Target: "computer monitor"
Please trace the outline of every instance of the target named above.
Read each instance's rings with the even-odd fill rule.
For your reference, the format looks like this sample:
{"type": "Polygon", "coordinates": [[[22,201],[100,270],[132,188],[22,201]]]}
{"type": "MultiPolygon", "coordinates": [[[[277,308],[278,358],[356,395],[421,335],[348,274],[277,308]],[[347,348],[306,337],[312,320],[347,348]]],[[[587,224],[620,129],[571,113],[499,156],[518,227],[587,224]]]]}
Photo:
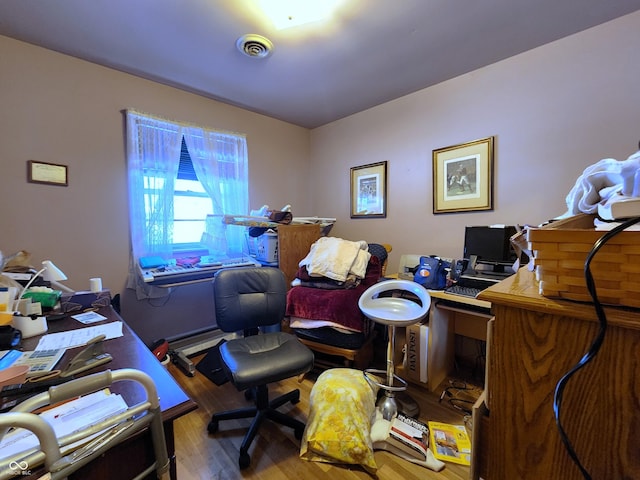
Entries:
{"type": "Polygon", "coordinates": [[[514,226],[495,227],[491,226],[465,226],[464,252],[464,258],[470,259],[470,267],[475,264],[488,265],[491,267],[490,271],[501,274],[508,273],[512,273],[510,268],[518,257],[509,239],[517,232],[514,226]]]}

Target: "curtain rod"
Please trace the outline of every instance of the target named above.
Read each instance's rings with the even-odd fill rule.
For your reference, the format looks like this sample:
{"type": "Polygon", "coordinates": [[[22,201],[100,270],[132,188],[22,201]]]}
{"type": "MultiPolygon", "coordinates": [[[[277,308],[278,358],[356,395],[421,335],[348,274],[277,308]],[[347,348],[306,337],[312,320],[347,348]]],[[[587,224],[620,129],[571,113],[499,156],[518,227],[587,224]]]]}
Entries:
{"type": "Polygon", "coordinates": [[[246,134],[227,130],[223,130],[210,128],[188,122],[178,121],[138,110],[131,108],[129,108],[122,111],[124,113],[131,113],[137,115],[144,116],[156,120],[163,121],[177,125],[182,127],[197,128],[201,129],[205,131],[226,134],[240,136],[246,139],[246,134]]]}

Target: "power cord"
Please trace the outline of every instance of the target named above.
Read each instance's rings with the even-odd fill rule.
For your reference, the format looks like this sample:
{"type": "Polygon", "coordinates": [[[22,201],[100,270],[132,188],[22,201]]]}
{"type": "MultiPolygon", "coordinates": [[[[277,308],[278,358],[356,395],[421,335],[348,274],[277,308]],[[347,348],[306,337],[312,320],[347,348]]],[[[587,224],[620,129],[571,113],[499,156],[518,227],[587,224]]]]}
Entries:
{"type": "Polygon", "coordinates": [[[562,425],[561,418],[561,408],[564,390],[565,387],[572,376],[594,358],[603,343],[607,327],[607,321],[606,314],[603,307],[598,298],[595,284],[590,267],[592,259],[604,244],[624,230],[640,221],[640,217],[636,217],[628,220],[616,226],[606,233],[596,241],[587,256],[585,261],[584,270],[586,285],[589,293],[592,299],[599,323],[599,330],[597,335],[587,352],[576,365],[569,370],[558,382],[554,394],[554,401],[553,405],[556,424],[565,447],[570,457],[580,470],[585,480],[591,480],[592,477],[583,465],[573,447],[571,442],[562,425]]]}
{"type": "Polygon", "coordinates": [[[440,404],[446,397],[449,404],[454,408],[462,412],[466,415],[472,415],[472,407],[476,400],[471,400],[467,398],[461,398],[456,395],[464,391],[470,391],[475,389],[467,385],[466,382],[460,382],[453,380],[449,380],[450,386],[445,388],[440,395],[439,402],[440,404]]]}

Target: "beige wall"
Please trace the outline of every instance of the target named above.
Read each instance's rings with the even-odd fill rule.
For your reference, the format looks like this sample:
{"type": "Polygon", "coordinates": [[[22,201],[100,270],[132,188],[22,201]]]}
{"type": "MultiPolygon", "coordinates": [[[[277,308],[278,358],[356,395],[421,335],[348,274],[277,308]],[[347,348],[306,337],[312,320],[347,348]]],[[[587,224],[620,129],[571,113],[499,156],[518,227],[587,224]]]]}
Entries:
{"type": "Polygon", "coordinates": [[[277,209],[290,202],[298,215],[311,215],[312,204],[306,188],[309,175],[309,130],[80,60],[0,36],[0,155],[2,183],[0,190],[0,250],[7,254],[23,249],[32,253],[34,265],[46,258],[52,259],[70,277],[66,284],[76,289],[87,289],[90,277],[101,276],[105,287],[117,293],[124,285],[128,265],[129,245],[123,109],[132,108],[168,118],[246,134],[250,159],[250,202],[254,209],[266,203],[277,209]],[[69,187],[63,187],[26,183],[26,160],[34,160],[69,165],[69,187]]]}
{"type": "Polygon", "coordinates": [[[312,181],[314,203],[317,214],[339,218],[331,234],[341,237],[391,243],[394,249],[390,257],[390,271],[397,269],[400,253],[438,254],[455,258],[461,255],[465,225],[529,223],[538,224],[565,211],[565,197],[584,168],[605,157],[625,159],[638,148],[640,137],[640,64],[638,54],[640,43],[640,11],[625,17],[357,114],[312,131],[312,181]],[[432,150],[489,136],[496,136],[494,211],[432,215],[432,150]],[[349,187],[350,167],[377,162],[388,160],[388,215],[386,219],[349,219],[349,187]]]}
{"type": "Polygon", "coordinates": [[[585,167],[604,157],[623,159],[635,151],[640,135],[640,67],[636,51],[640,41],[640,11],[628,16],[349,117],[310,132],[276,120],[0,36],[0,160],[2,167],[0,196],[1,250],[7,254],[23,248],[33,253],[34,263],[51,257],[71,277],[67,284],[77,289],[87,288],[90,276],[102,276],[106,287],[118,292],[124,284],[128,259],[128,221],[122,109],[132,107],[165,117],[247,134],[250,160],[251,204],[255,209],[265,202],[275,208],[291,202],[295,214],[338,217],[333,236],[392,243],[391,272],[403,252],[460,256],[464,226],[500,223],[539,223],[564,212],[564,197],[585,167]],[[431,150],[488,136],[496,136],[494,211],[433,216],[431,150]],[[349,167],[387,160],[389,164],[388,219],[350,220],[349,215],[349,167]],[[66,188],[27,184],[25,162],[31,159],[68,165],[70,186],[66,188]]]}

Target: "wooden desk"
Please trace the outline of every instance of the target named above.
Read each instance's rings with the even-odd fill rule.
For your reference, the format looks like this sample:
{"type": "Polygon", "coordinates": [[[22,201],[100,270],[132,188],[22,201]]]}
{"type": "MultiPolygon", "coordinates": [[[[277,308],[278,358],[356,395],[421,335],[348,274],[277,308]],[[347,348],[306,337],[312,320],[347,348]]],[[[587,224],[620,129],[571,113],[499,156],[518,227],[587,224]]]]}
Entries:
{"type": "Polygon", "coordinates": [[[432,305],[430,309],[429,326],[428,371],[428,389],[434,391],[453,369],[455,362],[455,334],[483,341],[487,341],[487,323],[493,317],[489,311],[491,303],[473,298],[431,290],[430,294],[432,299],[432,305]]]}
{"type": "MultiPolygon", "coordinates": [[[[485,480],[538,479],[558,479],[577,480],[583,477],[566,452],[555,422],[553,400],[556,383],[585,355],[598,332],[598,320],[592,304],[546,298],[540,295],[532,272],[521,269],[517,274],[482,292],[479,297],[492,303],[495,319],[492,323],[488,361],[487,387],[489,414],[480,422],[474,421],[474,430],[482,424],[481,441],[473,447],[484,464],[477,469],[485,480]]],[[[600,352],[570,379],[564,392],[561,413],[564,427],[582,463],[594,479],[640,478],[640,443],[637,438],[640,427],[640,310],[605,307],[608,325],[600,352]]]]}
{"type": "MultiPolygon", "coordinates": [[[[455,335],[460,335],[483,341],[487,341],[487,325],[492,316],[489,312],[492,303],[473,298],[450,294],[440,290],[429,290],[432,301],[428,319],[429,329],[427,356],[427,383],[416,383],[434,392],[452,370],[455,363],[455,335]]],[[[402,359],[401,348],[405,342],[404,329],[398,329],[398,335],[395,362],[399,366],[398,373],[403,376],[401,364],[402,359]]]]}
{"type": "MultiPolygon", "coordinates": [[[[191,400],[165,368],[132,330],[123,321],[123,337],[104,341],[104,350],[113,356],[113,361],[95,369],[84,372],[76,377],[108,369],[133,368],[143,371],[153,378],[159,395],[170,466],[171,479],[177,479],[173,421],[197,408],[196,402],[191,400]]],[[[70,477],[79,479],[108,480],[133,477],[154,460],[149,434],[144,433],[133,437],[109,450],[105,455],[87,465],[70,477]]],[[[141,386],[126,382],[119,382],[114,384],[112,391],[121,394],[130,406],[146,397],[141,386]]],[[[82,323],[70,318],[49,322],[47,334],[86,327],[82,323]]],[[[104,307],[97,312],[108,318],[101,323],[123,320],[111,307],[104,307]]],[[[69,362],[83,347],[68,349],[56,368],[64,368],[69,362]]],[[[41,336],[22,340],[21,348],[25,350],[34,350],[41,336]]]]}

